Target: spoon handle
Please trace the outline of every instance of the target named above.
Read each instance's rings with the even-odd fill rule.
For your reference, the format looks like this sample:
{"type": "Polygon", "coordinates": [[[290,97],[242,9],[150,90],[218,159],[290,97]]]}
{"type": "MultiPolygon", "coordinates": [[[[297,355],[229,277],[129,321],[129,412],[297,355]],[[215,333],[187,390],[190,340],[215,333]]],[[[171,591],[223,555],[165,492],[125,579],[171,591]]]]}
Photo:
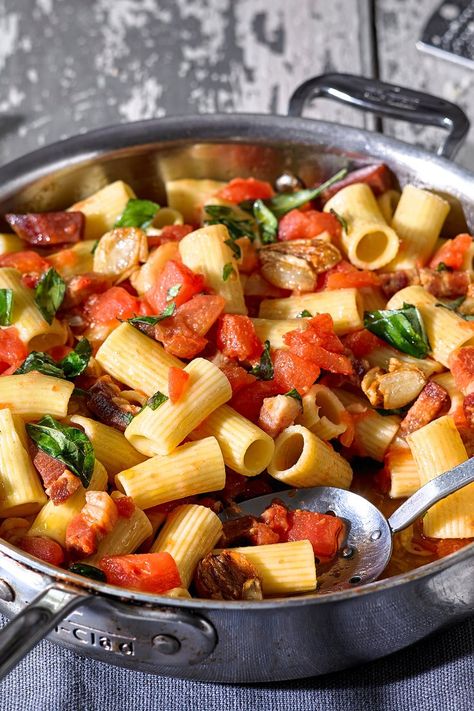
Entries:
{"type": "Polygon", "coordinates": [[[474,460],[472,458],[450,470],[436,477],[423,486],[397,509],[387,521],[393,533],[403,530],[416,520],[420,516],[424,514],[432,505],[452,493],[457,491],[470,483],[474,482],[474,460]]]}

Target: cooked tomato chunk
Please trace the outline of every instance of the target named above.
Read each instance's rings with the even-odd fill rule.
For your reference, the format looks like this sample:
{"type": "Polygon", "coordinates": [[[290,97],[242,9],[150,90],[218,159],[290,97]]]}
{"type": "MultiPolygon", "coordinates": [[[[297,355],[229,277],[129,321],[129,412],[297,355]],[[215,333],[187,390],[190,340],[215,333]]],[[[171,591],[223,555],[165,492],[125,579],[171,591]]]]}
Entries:
{"type": "Polygon", "coordinates": [[[466,395],[474,392],[474,346],[466,346],[458,349],[451,353],[449,360],[451,371],[457,387],[466,395]]]}
{"type": "Polygon", "coordinates": [[[260,340],[256,334],[254,325],[249,317],[241,315],[225,314],[219,321],[217,336],[217,345],[224,355],[230,358],[236,358],[241,361],[254,360],[258,358],[263,351],[263,346],[260,340]]]}
{"type": "Polygon", "coordinates": [[[125,320],[132,317],[138,313],[140,304],[139,300],[133,296],[124,288],[120,286],[114,286],[101,294],[95,294],[87,298],[84,307],[84,312],[90,323],[95,324],[109,324],[118,323],[118,319],[125,320]]]}
{"type": "Polygon", "coordinates": [[[207,344],[207,339],[203,337],[208,332],[224,309],[225,303],[224,298],[218,295],[206,295],[200,294],[195,296],[189,301],[178,308],[173,316],[165,319],[157,324],[154,329],[154,337],[162,342],[167,352],[181,358],[191,359],[200,353],[207,344]]]}
{"type": "Polygon", "coordinates": [[[258,381],[250,385],[239,390],[232,398],[229,404],[243,416],[255,423],[257,423],[262,405],[265,398],[279,394],[283,394],[283,388],[274,380],[258,381]]]}
{"type": "Polygon", "coordinates": [[[268,182],[251,178],[236,178],[232,180],[217,193],[215,197],[237,204],[246,200],[267,199],[272,197],[274,193],[272,186],[268,182]]]}
{"type": "Polygon", "coordinates": [[[44,561],[53,565],[60,566],[65,560],[64,552],[60,544],[50,538],[41,536],[24,536],[17,544],[22,550],[44,561]]]}
{"type": "Polygon", "coordinates": [[[289,350],[278,349],[273,353],[274,377],[277,382],[285,393],[295,388],[301,395],[305,394],[318,378],[320,373],[320,367],[311,360],[303,358],[289,350]]]}
{"type": "Polygon", "coordinates": [[[334,516],[311,511],[301,510],[289,511],[289,527],[285,537],[287,541],[309,540],[312,545],[315,556],[322,562],[326,562],[335,557],[342,542],[345,530],[345,525],[342,519],[334,516]]]}
{"type": "Polygon", "coordinates": [[[357,331],[344,337],[344,345],[352,351],[353,355],[357,358],[363,358],[380,346],[384,345],[382,341],[373,333],[365,329],[357,331]]]}
{"type": "Polygon", "coordinates": [[[147,239],[149,248],[159,246],[168,242],[177,242],[184,238],[188,234],[192,232],[194,228],[190,225],[184,224],[179,224],[175,225],[167,225],[162,228],[159,235],[150,235],[147,239]]]}
{"type": "Polygon", "coordinates": [[[13,327],[4,328],[0,329],[0,367],[3,373],[8,367],[13,367],[14,370],[20,366],[27,356],[27,349],[20,337],[16,328],[12,326],[13,327]]]}
{"type": "Polygon", "coordinates": [[[233,395],[246,386],[250,385],[256,381],[256,377],[237,364],[233,363],[221,365],[219,367],[229,380],[232,390],[233,395]]]}
{"type": "Polygon", "coordinates": [[[355,289],[379,285],[380,281],[377,275],[373,272],[365,270],[361,270],[353,272],[334,272],[328,275],[326,289],[333,290],[347,288],[357,288],[355,289]]]}
{"type": "Polygon", "coordinates": [[[169,260],[162,271],[153,287],[147,291],[146,298],[150,305],[155,309],[155,313],[161,313],[170,302],[174,302],[179,307],[204,289],[204,279],[202,275],[196,274],[183,264],[174,260],[169,260]]]}
{"type": "Polygon", "coordinates": [[[182,583],[176,563],[169,553],[161,553],[135,554],[117,556],[107,556],[101,559],[99,566],[106,576],[108,583],[122,587],[148,593],[160,594],[176,587],[180,587],[182,583]]]}
{"type": "Polygon", "coordinates": [[[282,241],[301,239],[310,239],[317,236],[322,233],[327,231],[332,237],[337,239],[341,234],[341,226],[338,220],[331,214],[313,210],[309,210],[302,212],[298,209],[294,209],[284,215],[280,221],[278,229],[278,239],[282,241]]]}
{"type": "Polygon", "coordinates": [[[21,251],[16,253],[6,254],[0,257],[0,267],[9,267],[19,270],[23,275],[30,274],[40,275],[44,272],[48,270],[51,266],[48,261],[40,256],[36,252],[30,251],[21,251]]]}
{"type": "Polygon", "coordinates": [[[452,269],[457,270],[462,269],[465,256],[467,252],[472,244],[473,240],[472,236],[464,233],[459,235],[453,239],[448,240],[440,247],[431,260],[429,265],[432,269],[436,269],[441,263],[452,269]]]}
{"type": "Polygon", "coordinates": [[[81,238],[84,230],[85,218],[83,212],[63,211],[61,212],[54,212],[19,214],[6,214],[5,218],[17,235],[25,241],[36,246],[48,246],[52,245],[78,242],[81,238]]]}
{"type": "Polygon", "coordinates": [[[174,404],[181,399],[186,391],[189,384],[189,374],[181,368],[174,367],[170,367],[168,378],[168,393],[170,401],[174,404]]]}
{"type": "Polygon", "coordinates": [[[285,334],[283,340],[293,354],[311,362],[323,369],[335,373],[349,375],[353,374],[353,367],[349,358],[343,354],[344,346],[334,331],[332,317],[328,314],[320,314],[310,320],[305,331],[294,330],[285,334]]]}

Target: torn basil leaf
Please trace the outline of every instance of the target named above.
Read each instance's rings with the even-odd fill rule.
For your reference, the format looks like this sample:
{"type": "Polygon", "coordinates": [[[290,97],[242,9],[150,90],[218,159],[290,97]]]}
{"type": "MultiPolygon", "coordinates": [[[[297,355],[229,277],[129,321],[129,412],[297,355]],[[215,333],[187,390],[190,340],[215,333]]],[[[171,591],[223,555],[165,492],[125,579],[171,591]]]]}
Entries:
{"type": "Polygon", "coordinates": [[[154,410],[158,409],[161,405],[165,403],[169,398],[161,392],[158,391],[148,399],[145,406],[147,406],[154,410]]]}
{"type": "Polygon", "coordinates": [[[51,356],[43,352],[32,351],[15,372],[14,374],[24,374],[33,371],[37,371],[45,375],[64,379],[65,377],[63,369],[57,364],[51,356]]]}
{"type": "Polygon", "coordinates": [[[400,351],[411,355],[417,358],[424,358],[429,353],[430,347],[420,312],[415,306],[405,303],[401,309],[391,310],[365,311],[364,316],[364,327],[381,338],[400,351]]]}
{"type": "Polygon", "coordinates": [[[63,301],[66,289],[66,285],[64,281],[54,268],[50,268],[47,272],[45,272],[39,281],[35,289],[35,301],[37,306],[47,323],[51,325],[55,315],[63,301]]]}
{"type": "Polygon", "coordinates": [[[234,210],[228,206],[212,205],[205,205],[205,212],[209,215],[211,219],[205,219],[203,224],[208,225],[221,224],[227,227],[232,241],[246,235],[252,242],[255,237],[251,220],[243,219],[237,216],[234,210]]]}
{"type": "Polygon", "coordinates": [[[266,205],[277,218],[281,217],[292,210],[300,207],[309,201],[313,200],[332,185],[346,176],[348,170],[344,168],[338,171],[337,173],[322,184],[315,188],[309,189],[305,189],[292,193],[282,193],[275,196],[269,200],[265,201],[266,205]]]}
{"type": "Polygon", "coordinates": [[[261,240],[263,244],[274,243],[277,239],[278,221],[273,213],[265,204],[262,199],[256,199],[253,205],[253,213],[259,227],[261,240]]]}
{"type": "Polygon", "coordinates": [[[300,312],[296,314],[296,318],[311,318],[314,316],[306,309],[305,309],[300,312]]]}
{"type": "Polygon", "coordinates": [[[285,392],[285,396],[294,398],[296,400],[300,403],[302,403],[302,398],[298,391],[294,388],[286,393],[285,392]]]}
{"type": "Polygon", "coordinates": [[[170,302],[165,308],[161,314],[154,316],[139,316],[128,319],[128,323],[134,326],[146,325],[150,326],[154,326],[159,322],[174,315],[176,310],[176,306],[175,302],[170,302]]]}
{"type": "Polygon", "coordinates": [[[89,363],[92,353],[92,348],[90,343],[86,338],[82,338],[76,346],[74,350],[69,353],[59,362],[58,366],[63,370],[65,378],[69,379],[76,377],[85,371],[89,363]]]}
{"type": "Polygon", "coordinates": [[[100,240],[98,238],[94,243],[91,249],[91,254],[94,255],[96,251],[100,240]]]}
{"type": "Polygon", "coordinates": [[[223,269],[223,273],[222,277],[224,282],[228,280],[231,276],[236,274],[235,270],[231,262],[229,262],[224,265],[223,269]]]}
{"type": "Polygon", "coordinates": [[[451,271],[452,271],[452,268],[448,267],[444,262],[439,262],[436,268],[436,272],[451,271]]]}
{"type": "Polygon", "coordinates": [[[223,242],[228,245],[232,251],[236,259],[240,259],[242,255],[241,250],[239,245],[235,243],[232,239],[228,239],[223,242]]]}
{"type": "Polygon", "coordinates": [[[104,572],[100,569],[94,566],[85,563],[77,562],[69,566],[68,570],[72,573],[84,576],[85,577],[102,582],[106,582],[106,576],[104,572]]]}
{"type": "Polygon", "coordinates": [[[136,227],[144,229],[150,225],[161,206],[149,200],[133,199],[129,199],[122,214],[115,223],[114,228],[127,227],[136,227]]]}
{"type": "Polygon", "coordinates": [[[6,288],[2,288],[0,291],[0,326],[10,326],[11,324],[13,305],[13,293],[12,289],[6,288]]]}
{"type": "Polygon", "coordinates": [[[166,301],[168,302],[173,300],[179,293],[182,287],[182,284],[178,283],[170,287],[167,291],[166,301]]]}
{"type": "Polygon", "coordinates": [[[341,225],[346,234],[348,233],[348,225],[347,220],[333,209],[331,208],[329,212],[334,216],[341,225]]]}
{"type": "Polygon", "coordinates": [[[93,447],[86,434],[79,429],[63,425],[47,414],[37,424],[27,423],[26,428],[29,436],[43,452],[63,463],[70,471],[80,478],[81,482],[86,489],[89,485],[95,464],[95,459],[93,447]]]}
{"type": "Polygon", "coordinates": [[[271,380],[274,376],[274,369],[270,353],[270,341],[266,340],[264,343],[264,350],[261,356],[259,364],[255,365],[251,370],[251,374],[256,376],[259,380],[271,380]]]}

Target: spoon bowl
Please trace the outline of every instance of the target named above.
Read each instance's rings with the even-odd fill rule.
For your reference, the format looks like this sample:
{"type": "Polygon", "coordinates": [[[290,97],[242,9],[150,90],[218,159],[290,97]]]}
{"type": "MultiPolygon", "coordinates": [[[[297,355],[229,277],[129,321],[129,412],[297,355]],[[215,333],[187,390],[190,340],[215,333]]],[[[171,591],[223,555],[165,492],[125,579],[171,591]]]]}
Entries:
{"type": "Polygon", "coordinates": [[[388,520],[369,500],[353,492],[335,487],[318,487],[281,491],[241,502],[235,507],[227,509],[220,515],[223,522],[245,515],[259,516],[275,500],[279,500],[290,510],[300,509],[333,515],[343,519],[346,527],[345,539],[338,552],[337,557],[328,563],[318,566],[318,592],[327,593],[346,589],[372,582],[381,576],[390,559],[393,545],[393,534],[406,528],[429,509],[433,504],[474,481],[474,460],[470,459],[427,483],[401,505],[388,520]]]}

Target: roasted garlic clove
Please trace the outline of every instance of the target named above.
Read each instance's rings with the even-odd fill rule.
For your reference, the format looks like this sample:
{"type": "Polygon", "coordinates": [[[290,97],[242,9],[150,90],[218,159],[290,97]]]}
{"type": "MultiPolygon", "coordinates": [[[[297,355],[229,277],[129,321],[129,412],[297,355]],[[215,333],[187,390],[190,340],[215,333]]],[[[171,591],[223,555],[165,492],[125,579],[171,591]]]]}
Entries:
{"type": "Polygon", "coordinates": [[[329,242],[318,237],[310,240],[295,240],[268,245],[259,250],[262,273],[266,280],[275,286],[288,289],[296,289],[300,291],[312,291],[315,287],[318,274],[328,270],[341,260],[341,255],[338,249],[329,242]]]}
{"type": "Polygon", "coordinates": [[[198,596],[213,599],[238,600],[263,599],[261,581],[255,567],[245,556],[230,549],[214,553],[210,553],[200,561],[195,572],[194,581],[198,596]]]}
{"type": "Polygon", "coordinates": [[[114,229],[102,236],[95,251],[93,267],[95,272],[113,275],[119,277],[132,268],[137,266],[141,262],[146,262],[148,255],[148,245],[146,233],[142,229],[132,227],[114,229]]]}

